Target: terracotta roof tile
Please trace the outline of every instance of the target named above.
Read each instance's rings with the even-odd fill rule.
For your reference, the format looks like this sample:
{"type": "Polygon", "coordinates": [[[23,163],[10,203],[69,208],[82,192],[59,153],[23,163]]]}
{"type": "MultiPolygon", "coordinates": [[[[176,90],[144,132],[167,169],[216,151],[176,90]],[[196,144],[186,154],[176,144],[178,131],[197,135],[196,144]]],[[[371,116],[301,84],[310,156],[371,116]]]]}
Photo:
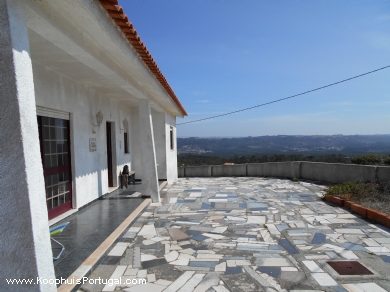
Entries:
{"type": "Polygon", "coordinates": [[[123,13],[123,8],[119,6],[117,0],[100,0],[100,3],[121,30],[135,50],[136,50],[145,64],[160,83],[171,98],[181,111],[183,115],[187,115],[187,113],[165,78],[156,64],[147,48],[141,40],[136,31],[133,27],[132,23],[128,21],[127,15],[123,13]]]}

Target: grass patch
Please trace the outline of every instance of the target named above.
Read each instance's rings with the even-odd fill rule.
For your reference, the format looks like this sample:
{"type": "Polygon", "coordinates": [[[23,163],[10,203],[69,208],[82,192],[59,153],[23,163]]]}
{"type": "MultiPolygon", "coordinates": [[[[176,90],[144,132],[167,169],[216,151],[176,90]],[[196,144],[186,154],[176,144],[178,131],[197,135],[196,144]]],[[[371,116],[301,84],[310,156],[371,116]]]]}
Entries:
{"type": "Polygon", "coordinates": [[[365,207],[371,208],[385,213],[390,215],[390,184],[384,185],[380,185],[372,183],[366,183],[358,181],[359,182],[346,182],[328,187],[326,195],[330,195],[339,197],[347,200],[352,201],[365,207]]]}

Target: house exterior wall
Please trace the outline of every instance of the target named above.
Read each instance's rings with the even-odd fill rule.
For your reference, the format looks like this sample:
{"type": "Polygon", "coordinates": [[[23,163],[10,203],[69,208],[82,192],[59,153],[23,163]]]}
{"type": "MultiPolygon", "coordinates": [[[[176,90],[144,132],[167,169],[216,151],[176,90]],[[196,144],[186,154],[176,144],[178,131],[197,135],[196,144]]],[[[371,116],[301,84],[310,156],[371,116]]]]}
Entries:
{"type": "Polygon", "coordinates": [[[135,179],[142,179],[142,174],[141,159],[140,152],[141,154],[140,139],[140,131],[141,129],[139,121],[139,112],[138,108],[132,108],[131,111],[131,125],[128,126],[131,130],[131,135],[130,140],[131,150],[130,150],[132,162],[131,167],[129,166],[131,170],[137,170],[135,175],[135,179]]]}
{"type": "Polygon", "coordinates": [[[176,117],[172,115],[169,113],[165,113],[165,119],[166,123],[165,130],[167,139],[166,140],[166,147],[167,175],[167,181],[168,183],[172,183],[177,180],[178,176],[177,161],[177,146],[176,123],[176,117]],[[173,131],[174,149],[172,150],[171,151],[170,140],[170,127],[173,127],[173,131]]]}
{"type": "Polygon", "coordinates": [[[70,113],[71,129],[71,156],[73,184],[73,207],[78,208],[109,192],[108,183],[106,143],[106,121],[114,122],[113,161],[113,172],[117,178],[124,165],[128,164],[130,169],[134,168],[131,159],[133,134],[130,130],[129,137],[130,153],[125,155],[124,150],[123,131],[119,128],[123,128],[122,121],[126,118],[129,122],[129,129],[133,129],[132,124],[132,111],[130,107],[114,99],[109,99],[102,94],[69,78],[39,64],[33,62],[33,68],[36,102],[37,106],[58,110],[70,113]],[[95,127],[96,134],[92,134],[93,127],[92,122],[96,124],[96,113],[100,110],[104,116],[101,127],[95,127]],[[89,138],[96,138],[96,152],[89,152],[89,138]]]}
{"type": "MultiPolygon", "coordinates": [[[[70,124],[70,150],[71,155],[73,208],[79,208],[109,192],[108,183],[106,121],[111,122],[113,172],[114,186],[118,184],[118,175],[125,163],[141,177],[144,170],[143,183],[156,203],[160,200],[158,187],[153,125],[150,112],[152,104],[161,111],[173,112],[170,123],[175,123],[175,117],[187,114],[166,82],[159,82],[163,76],[154,63],[150,68],[151,57],[145,61],[142,56],[146,49],[141,52],[131,44],[124,33],[98,1],[40,1],[2,0],[0,4],[0,114],[0,146],[2,158],[0,162],[1,191],[0,218],[0,240],[5,251],[3,260],[8,269],[0,269],[0,291],[57,291],[55,284],[26,286],[5,286],[4,278],[27,279],[39,277],[49,280],[55,278],[50,247],[50,239],[45,196],[45,185],[41,157],[36,107],[54,110],[69,114],[70,124]],[[129,122],[129,153],[124,153],[124,138],[122,121],[126,118],[129,122]],[[100,127],[95,127],[91,124],[96,122],[96,114],[100,110],[105,117],[100,127]],[[96,151],[90,151],[89,138],[96,138],[96,151]]],[[[155,125],[159,144],[162,148],[166,142],[166,125],[165,121],[155,125]]],[[[162,162],[161,177],[167,169],[163,161],[167,159],[165,150],[159,149],[159,158],[162,162]]]]}
{"type": "MultiPolygon", "coordinates": [[[[152,110],[152,118],[156,151],[157,161],[158,179],[166,179],[170,184],[177,180],[178,176],[177,163],[176,119],[176,117],[167,112],[163,113],[152,110]],[[174,131],[174,149],[170,150],[170,127],[173,127],[174,131]]],[[[133,151],[132,160],[132,166],[136,169],[142,170],[141,161],[141,157],[136,153],[140,153],[141,149],[140,144],[140,131],[142,131],[142,126],[139,125],[139,113],[137,108],[133,108],[132,111],[132,147],[133,151]]],[[[136,179],[142,179],[142,171],[139,171],[136,175],[136,179]]]]}
{"type": "Polygon", "coordinates": [[[157,168],[158,174],[158,180],[167,180],[167,153],[166,142],[167,138],[165,118],[165,113],[156,111],[157,110],[152,110],[153,129],[156,151],[157,168]]]}
{"type": "Polygon", "coordinates": [[[139,116],[140,130],[139,134],[140,138],[141,157],[142,177],[142,183],[143,191],[145,195],[150,196],[153,202],[161,202],[159,191],[159,187],[157,170],[156,153],[152,117],[152,112],[150,100],[144,99],[139,101],[139,116]]]}
{"type": "Polygon", "coordinates": [[[38,129],[36,119],[33,74],[27,28],[23,9],[22,1],[9,1],[0,1],[0,130],[0,244],[1,248],[0,291],[40,291],[51,292],[57,290],[55,284],[45,285],[41,283],[34,285],[8,285],[5,279],[35,279],[39,277],[53,280],[55,276],[50,251],[50,240],[47,216],[41,216],[47,212],[44,192],[45,188],[42,174],[43,170],[40,157],[38,129]]]}

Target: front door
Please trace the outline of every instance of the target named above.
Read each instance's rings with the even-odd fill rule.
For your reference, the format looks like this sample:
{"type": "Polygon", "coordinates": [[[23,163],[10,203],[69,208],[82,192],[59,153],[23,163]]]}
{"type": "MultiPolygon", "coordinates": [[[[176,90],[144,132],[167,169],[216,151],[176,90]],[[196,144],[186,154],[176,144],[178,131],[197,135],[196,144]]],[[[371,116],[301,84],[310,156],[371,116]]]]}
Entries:
{"type": "Polygon", "coordinates": [[[46,201],[49,220],[67,211],[72,208],[72,190],[71,169],[70,146],[69,120],[40,116],[38,116],[39,135],[40,141],[42,161],[44,173],[46,196],[46,201]]]}
{"type": "Polygon", "coordinates": [[[109,187],[113,187],[113,177],[112,158],[112,149],[111,126],[111,122],[106,122],[106,131],[107,151],[107,157],[108,181],[108,185],[109,187]]]}

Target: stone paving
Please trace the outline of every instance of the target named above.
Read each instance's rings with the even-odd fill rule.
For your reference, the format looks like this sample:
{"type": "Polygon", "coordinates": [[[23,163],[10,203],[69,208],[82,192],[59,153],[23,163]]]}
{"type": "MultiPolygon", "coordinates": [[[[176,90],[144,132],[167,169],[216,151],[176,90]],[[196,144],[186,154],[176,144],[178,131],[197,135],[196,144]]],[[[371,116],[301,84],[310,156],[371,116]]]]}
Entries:
{"type": "Polygon", "coordinates": [[[330,205],[320,199],[326,186],[311,182],[296,182],[281,179],[237,177],[225,178],[181,178],[175,184],[164,187],[162,194],[162,204],[151,204],[132,225],[89,278],[121,279],[121,285],[83,285],[79,291],[163,291],[167,292],[202,291],[338,291],[367,291],[371,292],[390,291],[390,230],[379,225],[375,225],[342,208],[330,205]],[[144,279],[146,284],[122,284],[129,279],[144,279]],[[343,267],[337,271],[330,265],[343,267]]]}

